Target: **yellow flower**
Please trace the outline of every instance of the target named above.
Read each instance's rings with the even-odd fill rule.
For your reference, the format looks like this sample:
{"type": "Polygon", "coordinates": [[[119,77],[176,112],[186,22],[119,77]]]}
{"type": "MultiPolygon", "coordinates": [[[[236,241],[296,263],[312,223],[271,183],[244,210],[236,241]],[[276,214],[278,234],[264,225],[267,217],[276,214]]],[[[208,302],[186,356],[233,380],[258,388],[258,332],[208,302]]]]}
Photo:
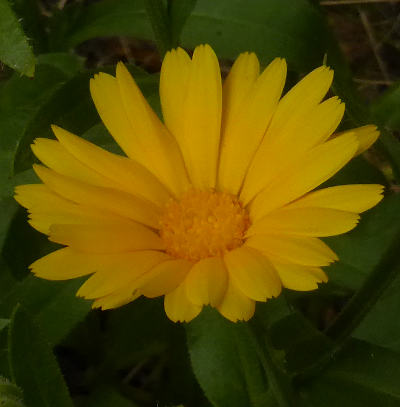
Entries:
{"type": "Polygon", "coordinates": [[[164,296],[165,312],[172,321],[189,321],[199,314],[203,306],[209,304],[231,321],[248,320],[254,314],[255,302],[278,296],[282,287],[302,291],[312,290],[328,279],[322,268],[338,259],[334,252],[319,238],[344,233],[356,226],[360,214],[381,201],[383,187],[379,185],[349,185],[326,188],[310,192],[339,171],[350,159],[370,146],[380,134],[374,126],[370,125],[332,136],[344,113],[344,104],[336,97],[322,101],[332,83],[333,73],[326,65],[315,69],[281,98],[286,76],[286,62],[278,57],[260,75],[258,58],[252,53],[240,54],[223,85],[217,58],[208,44],[196,47],[192,58],[180,48],[167,53],[161,69],[160,93],[164,125],[151,109],[124,65],[118,63],[115,77],[104,73],[97,74],[90,82],[91,94],[101,119],[128,157],[112,154],[56,126],[52,127],[57,140],[37,138],[31,148],[43,164],[33,166],[43,183],[16,187],[16,200],[30,211],[30,225],[49,236],[50,240],[66,246],[38,260],[30,266],[37,277],[54,280],[69,279],[91,274],[76,295],[94,300],[93,307],[108,309],[123,305],[142,295],[149,297],[164,296]]]}

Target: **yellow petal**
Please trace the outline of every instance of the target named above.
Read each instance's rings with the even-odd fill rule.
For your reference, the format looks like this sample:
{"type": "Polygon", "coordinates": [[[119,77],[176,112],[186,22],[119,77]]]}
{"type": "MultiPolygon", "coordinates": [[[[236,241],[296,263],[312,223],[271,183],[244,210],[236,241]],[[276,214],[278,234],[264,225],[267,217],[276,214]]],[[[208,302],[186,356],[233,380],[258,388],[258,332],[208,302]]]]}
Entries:
{"type": "Polygon", "coordinates": [[[304,117],[286,126],[278,136],[269,132],[264,139],[253,160],[245,181],[242,193],[242,199],[247,202],[266,186],[270,184],[286,168],[291,166],[296,160],[300,156],[318,144],[325,141],[337,127],[344,113],[344,105],[336,96],[318,105],[304,117]]]}
{"type": "Polygon", "coordinates": [[[331,177],[345,165],[353,156],[358,147],[358,143],[357,139],[354,135],[350,134],[339,137],[317,146],[296,161],[290,168],[283,172],[266,188],[256,196],[250,207],[250,215],[253,222],[262,217],[274,209],[278,208],[300,197],[318,186],[331,177]]]}
{"type": "Polygon", "coordinates": [[[298,208],[315,207],[335,209],[357,213],[361,213],[373,207],[382,200],[384,187],[382,185],[374,184],[354,184],[352,185],[346,185],[330,187],[311,192],[308,194],[286,206],[286,208],[298,208]]]}
{"type": "Polygon", "coordinates": [[[298,154],[305,152],[316,145],[327,140],[336,129],[342,120],[345,110],[345,104],[336,96],[330,98],[315,106],[302,117],[294,121],[289,118],[289,123],[276,136],[272,133],[267,143],[270,149],[276,151],[277,148],[284,148],[289,155],[298,154]]]}
{"type": "Polygon", "coordinates": [[[304,114],[312,109],[321,101],[328,91],[331,85],[333,78],[333,71],[326,66],[322,66],[315,69],[294,86],[281,100],[274,115],[269,131],[272,134],[280,132],[282,128],[288,125],[290,121],[295,121],[304,116],[304,114]]]}
{"type": "Polygon", "coordinates": [[[169,319],[170,319],[174,322],[189,322],[198,315],[201,311],[202,307],[194,304],[190,302],[186,294],[186,290],[183,282],[173,291],[168,294],[164,296],[164,305],[165,311],[169,319]]]}
{"type": "Polygon", "coordinates": [[[333,138],[343,135],[348,134],[353,134],[358,138],[359,146],[355,154],[358,155],[362,153],[371,147],[379,137],[380,133],[375,125],[366,125],[361,127],[355,128],[344,132],[338,133],[333,135],[333,138]]]}
{"type": "Polygon", "coordinates": [[[44,167],[38,165],[34,165],[34,169],[39,177],[49,189],[65,198],[74,202],[100,209],[103,209],[139,222],[155,228],[159,226],[158,220],[159,220],[161,213],[160,209],[151,203],[126,193],[108,188],[99,187],[83,183],[61,175],[44,167]]]}
{"type": "Polygon", "coordinates": [[[91,95],[102,120],[113,137],[129,157],[135,160],[149,170],[173,192],[180,194],[187,188],[187,180],[181,157],[175,142],[165,129],[149,106],[129,74],[121,64],[117,68],[118,78],[102,73],[96,75],[90,82],[91,95]],[[121,88],[125,88],[122,95],[121,88]],[[133,105],[129,102],[134,99],[133,105]]]}
{"type": "Polygon", "coordinates": [[[112,187],[113,183],[108,179],[94,171],[78,160],[65,149],[58,141],[44,138],[37,138],[31,146],[32,150],[37,158],[45,165],[58,173],[78,180],[86,183],[104,187],[112,187]]]}
{"type": "Polygon", "coordinates": [[[302,133],[292,134],[287,138],[291,149],[295,151],[299,148],[305,151],[314,146],[327,140],[339,125],[344,115],[345,109],[345,105],[338,97],[334,96],[317,105],[310,113],[306,119],[304,126],[298,129],[302,133]]]}
{"type": "Polygon", "coordinates": [[[53,208],[51,211],[40,210],[36,210],[29,215],[29,224],[37,230],[42,233],[49,235],[51,226],[56,224],[79,225],[88,225],[92,224],[97,225],[123,225],[129,220],[122,218],[112,218],[116,215],[103,213],[91,208],[84,208],[76,205],[76,210],[72,210],[72,206],[70,211],[63,211],[57,208],[53,208]]]}
{"type": "Polygon", "coordinates": [[[234,63],[228,75],[224,81],[223,86],[222,99],[223,97],[222,108],[222,133],[224,133],[226,128],[235,118],[240,112],[243,101],[249,93],[258,77],[260,68],[257,56],[253,53],[247,52],[240,54],[234,63]]]}
{"type": "Polygon", "coordinates": [[[51,225],[54,224],[116,224],[125,224],[128,220],[124,218],[107,211],[101,210],[95,208],[77,204],[71,201],[66,200],[50,191],[45,185],[42,184],[20,185],[15,188],[15,199],[23,206],[29,210],[30,216],[29,223],[36,229],[45,234],[49,234],[51,225]]]}
{"type": "Polygon", "coordinates": [[[160,183],[156,177],[149,172],[146,168],[134,161],[127,158],[109,152],[57,126],[52,126],[53,131],[61,144],[71,154],[93,170],[105,177],[111,180],[110,185],[116,189],[124,191],[148,200],[160,206],[164,206],[170,197],[170,195],[164,186],[160,183]]]}
{"type": "Polygon", "coordinates": [[[272,235],[260,235],[253,235],[245,241],[245,246],[258,250],[274,261],[276,260],[285,263],[294,263],[307,266],[326,266],[339,259],[335,253],[323,242],[319,239],[305,236],[300,237],[296,236],[272,235]]]}
{"type": "Polygon", "coordinates": [[[164,121],[166,126],[173,135],[182,134],[184,121],[182,116],[183,114],[187,90],[187,83],[191,66],[191,60],[186,51],[181,48],[176,48],[166,53],[162,64],[160,76],[160,97],[162,110],[164,121]]]}
{"type": "MultiPolygon", "coordinates": [[[[252,158],[262,139],[280,98],[286,78],[286,62],[278,57],[270,64],[258,78],[253,85],[241,99],[240,108],[236,107],[236,112],[223,119],[223,125],[219,173],[219,188],[234,194],[238,193],[252,158]],[[245,135],[245,144],[243,142],[245,135]]],[[[224,90],[231,98],[238,98],[242,95],[234,95],[235,90],[228,87],[235,87],[235,82],[242,80],[246,83],[240,75],[244,73],[240,71],[235,75],[235,70],[232,79],[228,78],[228,85],[224,84],[224,90]]],[[[224,107],[224,115],[230,104],[234,108],[239,104],[236,100],[224,107]]],[[[224,102],[228,97],[224,95],[224,102]]]]}
{"type": "Polygon", "coordinates": [[[66,280],[75,278],[94,273],[103,262],[106,256],[77,252],[70,248],[62,248],[51,253],[39,259],[29,266],[32,272],[38,277],[50,280],[66,280]]]}
{"type": "Polygon", "coordinates": [[[115,254],[104,256],[104,262],[100,264],[95,274],[90,277],[80,288],[76,295],[91,299],[94,299],[111,294],[118,290],[129,287],[134,287],[135,280],[158,264],[169,259],[169,256],[162,252],[149,250],[144,251],[139,251],[115,254]]]}
{"type": "Polygon", "coordinates": [[[74,249],[81,251],[95,253],[118,253],[130,251],[151,249],[156,250],[163,250],[163,243],[158,235],[145,226],[134,222],[126,222],[126,224],[77,224],[73,225],[63,224],[55,224],[50,227],[50,233],[49,240],[61,244],[70,246],[74,249]]]}
{"type": "Polygon", "coordinates": [[[181,259],[172,260],[166,261],[156,266],[147,273],[137,280],[137,285],[140,293],[147,297],[152,298],[167,294],[174,290],[179,285],[182,283],[193,264],[187,260],[181,259]]]}
{"type": "Polygon", "coordinates": [[[30,210],[44,208],[48,210],[55,207],[59,207],[64,208],[66,204],[68,208],[72,203],[71,201],[68,201],[55,194],[48,188],[42,184],[27,184],[15,187],[15,195],[14,197],[19,204],[24,207],[30,210]]]}
{"type": "Polygon", "coordinates": [[[287,288],[298,291],[308,291],[313,290],[318,288],[318,283],[327,282],[328,280],[327,276],[321,268],[303,266],[295,264],[283,264],[278,262],[274,262],[274,267],[277,271],[284,287],[287,288]]]}
{"type": "Polygon", "coordinates": [[[128,303],[133,301],[139,297],[140,293],[135,292],[132,288],[128,287],[117,291],[113,293],[95,300],[92,305],[92,308],[100,308],[103,310],[105,310],[117,308],[127,304],[128,303]]]}
{"type": "MultiPolygon", "coordinates": [[[[171,111],[173,118],[177,113],[179,107],[181,124],[170,129],[175,137],[181,149],[191,181],[195,187],[205,189],[215,187],[220,138],[222,101],[221,78],[217,57],[211,48],[207,45],[201,45],[195,48],[192,60],[188,66],[189,73],[184,70],[182,74],[182,81],[177,81],[176,96],[170,96],[171,88],[164,85],[164,81],[168,80],[172,66],[181,64],[177,61],[171,62],[175,59],[182,59],[180,51],[169,54],[166,60],[168,67],[162,71],[161,83],[161,101],[166,122],[176,123],[176,119],[167,117],[171,111]],[[183,102],[174,107],[168,106],[172,103],[181,100],[183,95],[183,102]]],[[[180,65],[187,66],[186,61],[180,65]]]]}
{"type": "Polygon", "coordinates": [[[290,125],[286,125],[277,136],[270,132],[258,154],[257,160],[266,160],[269,164],[269,179],[273,179],[274,175],[279,172],[299,156],[317,145],[326,141],[336,129],[342,120],[345,110],[345,106],[338,97],[335,96],[317,105],[302,117],[295,121],[289,120],[290,125]],[[286,151],[283,156],[279,153],[286,151]]]}
{"type": "Polygon", "coordinates": [[[266,257],[256,250],[248,247],[240,247],[225,254],[224,261],[228,270],[230,277],[235,283],[238,288],[247,296],[252,299],[259,301],[265,301],[269,298],[279,296],[281,289],[281,283],[274,269],[266,257]]]}
{"type": "Polygon", "coordinates": [[[320,237],[328,236],[332,236],[345,233],[354,228],[358,223],[360,216],[354,213],[335,209],[312,207],[304,207],[302,208],[281,208],[270,213],[253,224],[247,232],[247,236],[264,233],[285,234],[320,237]]]}
{"type": "Polygon", "coordinates": [[[209,304],[214,307],[219,305],[226,291],[228,276],[224,263],[220,257],[209,257],[201,260],[194,265],[187,276],[185,282],[187,296],[192,303],[199,305],[207,305],[209,304]]]}
{"type": "Polygon", "coordinates": [[[337,98],[319,104],[332,82],[333,72],[326,67],[320,67],[309,74],[286,94],[279,103],[271,123],[249,168],[241,194],[242,201],[247,204],[251,199],[274,179],[279,172],[291,163],[293,159],[309,149],[321,139],[328,137],[340,120],[343,114],[344,107],[337,98]]]}
{"type": "Polygon", "coordinates": [[[170,190],[179,195],[188,189],[188,180],[181,153],[174,137],[170,134],[146,101],[137,85],[124,64],[120,62],[117,66],[116,73],[116,79],[118,83],[120,93],[125,110],[132,129],[131,142],[135,149],[135,154],[134,159],[142,164],[158,177],[170,190]]]}
{"type": "Polygon", "coordinates": [[[130,158],[134,158],[138,153],[135,149],[135,145],[132,140],[132,129],[123,104],[116,78],[111,75],[104,73],[98,73],[90,81],[90,90],[93,101],[102,120],[112,136],[130,158]]]}
{"type": "Polygon", "coordinates": [[[255,310],[255,301],[247,297],[236,285],[232,278],[229,278],[228,283],[227,289],[224,297],[221,303],[217,308],[220,313],[226,318],[233,322],[242,321],[246,321],[250,319],[254,314],[255,310]]]}

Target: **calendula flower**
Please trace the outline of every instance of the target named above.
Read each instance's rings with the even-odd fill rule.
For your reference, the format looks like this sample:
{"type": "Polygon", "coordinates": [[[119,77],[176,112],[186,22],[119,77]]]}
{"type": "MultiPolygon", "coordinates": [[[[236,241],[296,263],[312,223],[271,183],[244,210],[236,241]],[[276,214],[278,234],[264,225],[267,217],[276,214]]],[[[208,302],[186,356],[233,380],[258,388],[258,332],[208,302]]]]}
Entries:
{"type": "Polygon", "coordinates": [[[325,66],[315,69],[281,98],[286,76],[286,62],[278,57],[260,74],[258,58],[252,53],[240,54],[223,84],[217,58],[208,44],[196,47],[192,58],[180,48],[167,53],[161,67],[160,94],[164,124],[153,112],[123,63],[117,64],[116,77],[101,72],[90,81],[90,91],[101,119],[127,157],[113,154],[56,126],[52,127],[57,140],[37,138],[31,148],[44,165],[33,166],[43,184],[18,186],[16,190],[16,200],[30,211],[30,225],[49,236],[50,240],[66,246],[38,260],[30,266],[37,277],[53,280],[70,279],[91,274],[76,295],[94,300],[93,307],[108,309],[123,305],[142,295],[148,297],[164,296],[165,312],[172,321],[189,321],[199,314],[204,305],[210,305],[231,321],[248,320],[254,314],[255,302],[278,296],[282,287],[302,291],[313,290],[328,279],[322,268],[339,258],[319,237],[337,235],[353,229],[359,220],[359,214],[377,204],[382,198],[382,185],[345,185],[313,190],[340,170],[347,162],[370,146],[379,135],[375,126],[369,125],[332,136],[344,114],[344,105],[336,96],[322,101],[331,86],[333,72],[325,66]]]}

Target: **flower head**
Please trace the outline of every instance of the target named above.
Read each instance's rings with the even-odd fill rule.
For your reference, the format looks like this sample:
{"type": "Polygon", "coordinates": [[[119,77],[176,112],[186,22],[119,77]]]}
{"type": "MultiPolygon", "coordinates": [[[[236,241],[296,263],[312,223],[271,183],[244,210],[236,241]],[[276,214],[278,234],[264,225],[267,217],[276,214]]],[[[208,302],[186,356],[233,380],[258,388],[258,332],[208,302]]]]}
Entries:
{"type": "Polygon", "coordinates": [[[43,183],[16,187],[16,200],[29,210],[31,225],[64,247],[31,264],[32,273],[41,278],[60,280],[91,275],[76,294],[94,300],[93,306],[105,309],[121,306],[142,295],[149,297],[165,296],[165,311],[172,321],[189,321],[200,313],[203,306],[209,304],[231,321],[248,320],[254,314],[255,302],[278,296],[282,287],[302,291],[312,290],[328,279],[322,268],[339,258],[320,238],[345,233],[356,226],[360,214],[381,201],[383,188],[379,185],[346,185],[313,190],[339,171],[351,158],[367,149],[378,138],[377,128],[371,125],[333,135],[344,114],[344,105],[336,96],[323,101],[332,81],[333,73],[326,65],[315,69],[282,97],[286,74],[286,62],[278,57],[260,74],[257,57],[251,53],[240,54],[222,86],[218,60],[209,45],[196,47],[192,58],[180,48],[167,53],[161,69],[160,93],[164,124],[154,113],[124,65],[118,63],[115,77],[104,73],[97,74],[90,82],[91,95],[102,120],[127,157],[113,154],[56,126],[52,127],[57,140],[37,138],[31,148],[44,165],[33,166],[43,183]]]}

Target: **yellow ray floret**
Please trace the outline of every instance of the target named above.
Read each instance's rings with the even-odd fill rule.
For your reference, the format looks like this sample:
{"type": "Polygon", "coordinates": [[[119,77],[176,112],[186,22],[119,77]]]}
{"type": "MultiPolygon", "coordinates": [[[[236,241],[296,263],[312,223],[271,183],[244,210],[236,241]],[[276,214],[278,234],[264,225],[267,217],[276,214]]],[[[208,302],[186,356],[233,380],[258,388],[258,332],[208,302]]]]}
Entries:
{"type": "Polygon", "coordinates": [[[318,288],[318,283],[327,282],[328,280],[327,276],[321,268],[304,266],[296,264],[285,264],[274,261],[274,266],[282,282],[282,285],[287,288],[298,291],[307,291],[314,290],[318,288]]]}
{"type": "Polygon", "coordinates": [[[150,250],[143,251],[127,252],[122,254],[109,256],[96,273],[87,280],[78,291],[77,295],[92,299],[98,298],[115,292],[129,287],[133,293],[136,289],[135,281],[140,277],[162,262],[169,260],[169,256],[162,252],[150,250]]]}
{"type": "Polygon", "coordinates": [[[68,177],[63,176],[44,167],[38,165],[34,165],[35,172],[48,188],[66,199],[79,204],[89,205],[99,209],[103,209],[111,212],[145,224],[150,226],[157,227],[160,214],[160,210],[154,205],[141,199],[126,193],[108,188],[104,188],[80,182],[68,177]]]}
{"type": "Polygon", "coordinates": [[[312,236],[321,237],[332,236],[348,232],[356,226],[359,220],[359,215],[355,213],[339,210],[326,208],[312,207],[305,207],[301,208],[283,208],[272,212],[254,223],[247,232],[247,236],[263,233],[277,233],[295,235],[312,236]]]}
{"type": "Polygon", "coordinates": [[[265,301],[269,298],[279,296],[281,289],[281,283],[277,274],[272,265],[265,256],[250,247],[240,247],[229,252],[224,256],[224,260],[231,278],[245,295],[252,299],[259,301],[265,301]]]}
{"type": "Polygon", "coordinates": [[[166,130],[141,93],[133,79],[121,63],[117,68],[117,77],[101,73],[91,80],[90,85],[91,94],[100,116],[109,131],[129,157],[140,163],[150,171],[176,194],[186,190],[188,182],[181,155],[174,139],[166,130]]]}
{"type": "Polygon", "coordinates": [[[188,299],[184,284],[182,283],[173,291],[164,296],[164,303],[165,311],[167,315],[172,321],[177,322],[188,322],[197,316],[201,311],[202,307],[198,305],[194,304],[188,299]]]}
{"type": "Polygon", "coordinates": [[[192,303],[200,306],[209,304],[214,307],[218,306],[221,302],[227,289],[228,275],[223,259],[220,257],[207,257],[197,262],[191,269],[185,281],[186,293],[188,298],[192,303]]]}
{"type": "Polygon", "coordinates": [[[251,299],[242,292],[238,287],[232,278],[230,276],[228,283],[226,292],[223,299],[221,303],[217,308],[220,313],[226,318],[234,322],[241,321],[246,321],[250,319],[253,315],[255,311],[255,301],[251,299]]]}
{"type": "Polygon", "coordinates": [[[66,224],[54,224],[50,227],[49,240],[61,244],[66,245],[74,249],[85,252],[102,253],[123,253],[128,251],[143,250],[147,249],[162,250],[164,246],[163,242],[157,234],[145,226],[131,221],[124,224],[80,224],[76,225],[66,224]]]}
{"type": "Polygon", "coordinates": [[[179,143],[192,184],[197,188],[213,188],[216,182],[220,137],[222,106],[222,99],[221,76],[218,61],[214,51],[206,45],[197,47],[190,61],[182,55],[182,51],[176,53],[176,58],[184,68],[179,74],[183,78],[176,80],[176,73],[170,73],[174,68],[173,56],[167,56],[165,69],[161,71],[161,101],[165,121],[172,124],[171,130],[179,143]],[[168,118],[168,114],[176,112],[177,107],[169,107],[170,104],[175,103],[177,99],[180,107],[179,124],[172,118],[168,118]],[[174,89],[163,84],[168,81],[171,74],[176,82],[174,89]],[[169,94],[177,92],[177,96],[169,94]],[[172,62],[172,66],[167,65],[172,62]]]}
{"type": "MultiPolygon", "coordinates": [[[[286,64],[284,60],[278,58],[273,61],[255,81],[245,94],[242,89],[238,96],[234,88],[240,86],[236,83],[241,81],[241,71],[233,69],[227,79],[224,86],[224,101],[228,103],[223,109],[223,124],[218,179],[218,187],[233,194],[238,193],[251,160],[259,145],[275,110],[282,92],[286,76],[286,64]],[[240,102],[235,100],[230,103],[229,98],[235,98],[241,97],[240,102]],[[231,113],[227,112],[228,106],[235,110],[231,113]],[[243,143],[243,134],[246,134],[246,144],[243,143]],[[236,70],[240,71],[235,75],[236,70]]],[[[243,65],[248,63],[244,58],[243,65]]]]}
{"type": "Polygon", "coordinates": [[[290,167],[285,170],[278,176],[263,190],[257,195],[251,205],[250,214],[252,220],[254,221],[264,216],[269,212],[298,198],[317,187],[331,177],[343,167],[353,156],[358,147],[358,143],[357,138],[352,134],[341,136],[317,146],[302,156],[290,167]]]}
{"type": "MultiPolygon", "coordinates": [[[[143,166],[132,160],[109,152],[57,126],[52,126],[53,132],[64,148],[73,156],[88,167],[108,180],[108,185],[114,188],[148,200],[162,207],[171,197],[165,186],[143,166]]],[[[50,167],[47,163],[42,161],[46,165],[50,167]]]]}
{"type": "Polygon", "coordinates": [[[185,278],[193,264],[187,260],[181,259],[174,259],[162,263],[157,266],[148,273],[142,276],[137,282],[139,291],[144,295],[150,298],[161,296],[169,293],[178,287],[185,278]]]}
{"type": "Polygon", "coordinates": [[[188,322],[197,316],[205,305],[213,307],[232,322],[249,320],[255,312],[256,302],[279,296],[283,288],[300,291],[314,290],[329,279],[323,268],[338,260],[338,256],[319,238],[345,233],[357,226],[361,213],[375,206],[383,198],[383,187],[379,185],[342,185],[316,190],[354,157],[369,148],[380,134],[375,125],[368,125],[335,134],[344,114],[345,104],[336,96],[324,99],[332,83],[333,71],[326,66],[318,67],[282,96],[286,77],[286,61],[277,57],[260,73],[259,61],[254,53],[239,54],[223,84],[217,57],[209,45],[199,45],[191,56],[181,48],[167,52],[161,68],[160,95],[164,124],[155,114],[127,69],[121,62],[117,66],[115,76],[99,72],[90,82],[90,91],[101,120],[127,156],[113,154],[57,126],[51,126],[57,140],[36,139],[31,148],[43,165],[33,165],[42,184],[17,186],[14,198],[28,210],[30,225],[64,247],[35,261],[29,268],[38,277],[54,281],[89,276],[76,295],[93,300],[93,308],[110,309],[124,305],[141,296],[150,298],[164,296],[165,313],[172,321],[188,322]]]}
{"type": "Polygon", "coordinates": [[[244,245],[256,249],[265,254],[268,258],[275,259],[285,262],[317,267],[322,266],[326,266],[338,259],[337,255],[323,242],[319,239],[313,237],[303,236],[296,236],[290,235],[288,236],[276,234],[258,234],[250,237],[244,245]]]}

